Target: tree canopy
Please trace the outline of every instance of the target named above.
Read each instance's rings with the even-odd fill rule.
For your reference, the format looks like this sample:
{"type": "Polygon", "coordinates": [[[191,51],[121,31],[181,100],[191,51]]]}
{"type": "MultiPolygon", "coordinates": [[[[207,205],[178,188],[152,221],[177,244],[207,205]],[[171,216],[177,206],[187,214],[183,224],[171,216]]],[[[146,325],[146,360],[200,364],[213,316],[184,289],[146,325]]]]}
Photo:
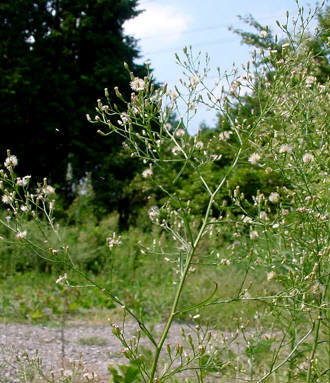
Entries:
{"type": "Polygon", "coordinates": [[[137,0],[17,0],[5,1],[1,0],[0,5],[0,115],[2,135],[0,146],[0,151],[5,157],[5,152],[8,148],[20,158],[19,169],[22,174],[31,174],[39,179],[46,176],[66,195],[70,194],[73,185],[77,185],[87,173],[91,172],[91,180],[101,205],[109,210],[122,199],[121,191],[126,180],[131,179],[136,169],[135,163],[123,155],[117,155],[121,150],[121,142],[114,137],[101,138],[86,120],[85,115],[90,112],[97,99],[104,94],[104,87],[111,89],[118,85],[123,93],[129,95],[129,75],[123,68],[123,61],[127,62],[129,66],[137,75],[144,76],[145,68],[134,63],[134,59],[138,57],[136,42],[133,38],[124,35],[122,23],[138,14],[136,10],[137,0]],[[68,164],[72,170],[70,183],[66,178],[68,164]]]}

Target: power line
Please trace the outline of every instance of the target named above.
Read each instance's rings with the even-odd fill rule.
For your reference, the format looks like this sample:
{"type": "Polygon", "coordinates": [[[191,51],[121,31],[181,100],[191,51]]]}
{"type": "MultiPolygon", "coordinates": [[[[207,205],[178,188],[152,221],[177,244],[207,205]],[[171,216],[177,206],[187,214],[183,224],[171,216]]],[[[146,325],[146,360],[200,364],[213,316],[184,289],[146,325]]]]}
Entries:
{"type": "MultiPolygon", "coordinates": [[[[235,22],[231,22],[224,24],[212,25],[214,26],[199,28],[194,28],[182,31],[181,34],[187,34],[191,33],[202,32],[219,29],[223,28],[227,28],[230,26],[238,26],[242,24],[236,21],[235,22]]],[[[139,38],[137,39],[144,40],[165,37],[176,35],[178,33],[162,33],[160,34],[153,34],[147,35],[139,38]]],[[[261,20],[273,19],[273,15],[269,15],[258,19],[258,20],[263,21],[261,20]]],[[[150,2],[153,2],[157,0],[155,0],[150,0],[150,2]]]]}
{"type": "MultiPolygon", "coordinates": [[[[228,27],[227,23],[222,25],[220,25],[203,28],[199,28],[186,30],[182,31],[181,34],[186,34],[198,32],[202,32],[212,30],[228,27]]],[[[147,39],[150,39],[162,37],[166,37],[176,35],[176,33],[163,33],[165,34],[151,35],[152,34],[139,38],[145,40],[147,39]]]]}
{"type": "MultiPolygon", "coordinates": [[[[143,2],[143,6],[144,4],[153,3],[151,2],[155,2],[158,0],[146,0],[143,2]]],[[[141,3],[138,5],[142,5],[141,3]]]]}
{"type": "MultiPolygon", "coordinates": [[[[210,41],[206,41],[198,43],[194,43],[193,46],[194,47],[200,47],[208,45],[224,44],[237,41],[237,40],[230,38],[231,39],[227,38],[228,39],[219,39],[210,41]]],[[[152,54],[169,53],[177,51],[182,49],[182,45],[178,47],[165,50],[152,51],[144,53],[144,56],[152,54]]]]}
{"type": "MultiPolygon", "coordinates": [[[[194,43],[192,47],[201,47],[209,45],[223,44],[238,41],[234,39],[230,39],[219,39],[210,41],[206,41],[198,43],[194,43]]],[[[218,25],[204,28],[200,28],[192,29],[181,32],[182,34],[184,33],[203,32],[209,30],[213,30],[225,27],[228,27],[228,24],[220,24],[218,25]]],[[[182,45],[174,48],[146,52],[142,55],[144,56],[152,54],[158,54],[175,52],[182,49],[182,45]]],[[[169,36],[174,35],[175,34],[167,34],[151,35],[144,37],[140,38],[140,40],[143,40],[151,38],[157,38],[169,36]]],[[[273,19],[273,16],[271,15],[260,18],[259,20],[273,19]]],[[[236,23],[230,25],[241,25],[236,23]]],[[[149,0],[152,1],[157,1],[155,0],[149,0]]]]}

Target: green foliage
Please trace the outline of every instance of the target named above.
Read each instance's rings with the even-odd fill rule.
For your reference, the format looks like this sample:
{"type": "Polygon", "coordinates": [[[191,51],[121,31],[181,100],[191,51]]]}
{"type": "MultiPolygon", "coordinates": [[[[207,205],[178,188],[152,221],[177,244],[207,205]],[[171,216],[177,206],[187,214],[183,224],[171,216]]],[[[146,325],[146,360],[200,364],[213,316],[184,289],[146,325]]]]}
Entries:
{"type": "Polygon", "coordinates": [[[109,368],[109,372],[111,373],[111,377],[110,378],[109,383],[142,383],[139,370],[137,363],[132,362],[131,361],[129,365],[113,365],[115,366],[110,365],[109,368]]]}
{"type": "Polygon", "coordinates": [[[118,210],[124,226],[129,214],[126,204],[127,197],[122,193],[125,186],[138,170],[136,162],[121,153],[121,140],[114,136],[101,140],[94,129],[90,127],[84,117],[90,110],[93,103],[107,85],[111,90],[116,85],[120,85],[123,93],[129,95],[130,91],[128,86],[129,78],[126,72],[122,70],[124,60],[142,76],[146,74],[145,68],[134,64],[134,60],[138,55],[135,39],[123,34],[123,23],[136,15],[136,0],[123,1],[111,0],[100,1],[88,0],[33,0],[14,0],[9,2],[1,1],[0,8],[0,101],[2,106],[0,116],[3,131],[0,147],[0,153],[4,153],[7,148],[20,157],[19,171],[22,175],[31,174],[40,181],[46,176],[68,202],[74,197],[76,188],[89,172],[95,193],[94,203],[99,212],[118,210]],[[66,176],[68,166],[72,170],[68,180],[66,176]]]}

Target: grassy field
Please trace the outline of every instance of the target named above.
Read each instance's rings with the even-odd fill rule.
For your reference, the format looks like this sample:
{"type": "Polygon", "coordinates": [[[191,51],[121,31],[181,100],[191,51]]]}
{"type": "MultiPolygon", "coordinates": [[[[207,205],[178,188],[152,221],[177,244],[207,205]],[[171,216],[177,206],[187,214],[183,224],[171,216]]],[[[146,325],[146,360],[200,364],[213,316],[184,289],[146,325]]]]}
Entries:
{"type": "MultiPolygon", "coordinates": [[[[106,315],[115,316],[118,310],[111,299],[99,288],[88,288],[88,282],[81,276],[74,273],[69,273],[70,283],[79,287],[65,288],[55,283],[60,274],[53,272],[48,273],[36,270],[27,271],[3,274],[0,281],[1,295],[0,301],[1,307],[0,317],[2,321],[13,321],[33,323],[45,323],[58,324],[63,314],[67,314],[69,320],[83,320],[96,323],[106,319],[106,315]]],[[[98,273],[86,272],[87,276],[98,285],[109,289],[148,321],[156,323],[165,320],[168,313],[168,307],[173,298],[175,291],[175,271],[169,262],[164,261],[164,257],[152,258],[140,253],[137,263],[134,267],[130,261],[129,248],[122,247],[120,254],[112,254],[113,264],[104,265],[105,271],[98,273]]],[[[190,306],[199,302],[216,290],[214,297],[220,300],[229,300],[235,297],[240,288],[247,270],[242,266],[224,265],[219,264],[216,269],[210,265],[205,265],[190,274],[187,287],[182,298],[182,306],[190,306]]],[[[232,318],[251,317],[259,310],[263,310],[263,305],[254,301],[246,302],[237,301],[230,303],[226,303],[221,311],[215,305],[211,305],[203,310],[202,321],[224,329],[233,329],[236,325],[232,318]]],[[[257,296],[261,296],[274,291],[276,285],[267,281],[265,270],[257,270],[247,277],[244,286],[254,286],[250,292],[257,296]]],[[[188,322],[195,313],[183,313],[176,319],[188,322]]]]}

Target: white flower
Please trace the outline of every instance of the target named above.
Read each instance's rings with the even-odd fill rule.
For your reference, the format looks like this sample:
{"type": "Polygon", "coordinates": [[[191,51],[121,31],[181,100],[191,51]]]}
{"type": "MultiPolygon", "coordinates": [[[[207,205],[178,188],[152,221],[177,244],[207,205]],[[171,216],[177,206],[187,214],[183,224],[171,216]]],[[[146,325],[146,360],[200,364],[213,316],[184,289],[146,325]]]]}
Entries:
{"type": "Polygon", "coordinates": [[[180,153],[180,148],[177,146],[176,146],[171,149],[173,150],[171,150],[173,155],[176,156],[180,153]]]}
{"type": "Polygon", "coordinates": [[[262,38],[266,38],[268,36],[268,32],[265,30],[261,30],[259,34],[260,37],[262,38]]]}
{"type": "Polygon", "coordinates": [[[279,149],[279,153],[289,153],[289,155],[292,151],[292,147],[287,144],[282,144],[284,145],[281,145],[279,149]]]}
{"type": "Polygon", "coordinates": [[[28,183],[31,177],[30,175],[26,175],[28,176],[24,176],[22,180],[23,182],[23,186],[26,186],[28,183]]]}
{"type": "Polygon", "coordinates": [[[253,240],[259,237],[259,235],[257,231],[251,231],[250,234],[250,239],[253,240]]]}
{"type": "Polygon", "coordinates": [[[199,149],[203,149],[204,145],[202,141],[198,141],[196,144],[196,148],[199,149]]]}
{"type": "Polygon", "coordinates": [[[124,124],[128,123],[129,121],[129,115],[126,113],[122,113],[121,115],[121,119],[124,124]]]}
{"type": "Polygon", "coordinates": [[[261,157],[258,153],[254,153],[252,154],[251,154],[248,160],[252,165],[256,165],[259,161],[261,158],[261,157]]]}
{"type": "Polygon", "coordinates": [[[159,216],[160,212],[159,213],[159,208],[157,206],[153,206],[149,208],[148,214],[151,221],[152,221],[156,220],[159,216]]]}
{"type": "Polygon", "coordinates": [[[21,211],[25,212],[25,214],[28,210],[28,207],[24,205],[21,205],[20,207],[21,211]]]}
{"type": "Polygon", "coordinates": [[[279,201],[280,197],[279,193],[275,192],[272,192],[269,196],[269,201],[273,203],[277,203],[279,201]]]}
{"type": "Polygon", "coordinates": [[[27,234],[27,231],[25,230],[21,232],[19,230],[18,233],[16,235],[16,239],[21,240],[25,239],[27,234]]]}
{"type": "Polygon", "coordinates": [[[230,89],[230,93],[235,94],[238,87],[242,86],[241,85],[240,81],[236,80],[234,80],[231,84],[230,89]]]}
{"type": "Polygon", "coordinates": [[[276,273],[273,271],[269,272],[267,274],[267,279],[268,281],[272,280],[276,278],[276,273]]]}
{"type": "Polygon", "coordinates": [[[59,276],[55,283],[58,284],[64,284],[62,283],[66,282],[67,278],[67,274],[66,273],[62,276],[59,276]]]}
{"type": "Polygon", "coordinates": [[[185,130],[183,129],[178,129],[175,133],[176,136],[179,137],[183,137],[185,134],[185,130]]]}
{"type": "Polygon", "coordinates": [[[137,91],[144,90],[146,85],[144,80],[140,78],[136,77],[135,77],[133,81],[130,82],[130,87],[131,85],[132,90],[137,91]]]}
{"type": "Polygon", "coordinates": [[[43,188],[43,192],[48,195],[48,194],[52,194],[56,192],[55,191],[54,187],[53,187],[49,185],[47,185],[47,186],[43,188]]]}
{"type": "Polygon", "coordinates": [[[153,174],[153,170],[150,168],[146,169],[142,172],[142,177],[145,178],[151,177],[153,174]]]}
{"type": "Polygon", "coordinates": [[[190,86],[193,88],[195,88],[200,81],[200,78],[197,76],[192,76],[194,77],[190,77],[190,86]]]}
{"type": "Polygon", "coordinates": [[[302,158],[303,162],[306,164],[310,163],[308,162],[312,162],[314,161],[314,157],[313,154],[309,153],[305,153],[302,158]]]}
{"type": "Polygon", "coordinates": [[[170,98],[174,101],[175,100],[179,97],[179,95],[177,91],[172,91],[172,89],[169,93],[170,98]]]}
{"type": "Polygon", "coordinates": [[[12,199],[11,197],[7,195],[3,195],[2,198],[2,202],[5,204],[10,204],[12,200],[12,199]]]}
{"type": "Polygon", "coordinates": [[[5,167],[8,169],[15,168],[13,167],[17,166],[18,162],[17,157],[13,155],[9,155],[6,159],[4,163],[5,167]]]}
{"type": "Polygon", "coordinates": [[[268,217],[266,212],[265,211],[261,211],[259,215],[259,216],[261,220],[266,220],[264,221],[268,220],[268,217]]]}
{"type": "Polygon", "coordinates": [[[117,235],[114,231],[111,237],[106,238],[107,244],[109,248],[110,249],[111,249],[115,246],[118,246],[122,244],[121,238],[120,234],[118,237],[117,235]]]}
{"type": "MultiPolygon", "coordinates": [[[[228,259],[221,259],[221,264],[226,266],[230,266],[231,265],[231,261],[228,259]]],[[[237,241],[234,242],[238,243],[239,246],[239,242],[237,241]]]]}
{"type": "Polygon", "coordinates": [[[229,139],[232,134],[232,132],[230,131],[223,131],[225,132],[221,132],[219,135],[219,140],[221,141],[225,141],[229,139]]]}
{"type": "Polygon", "coordinates": [[[243,222],[248,224],[253,222],[253,220],[248,216],[243,216],[243,222]]]}
{"type": "Polygon", "coordinates": [[[27,185],[31,177],[32,176],[26,176],[21,179],[19,176],[16,180],[16,184],[19,186],[23,186],[23,187],[27,185]]]}

